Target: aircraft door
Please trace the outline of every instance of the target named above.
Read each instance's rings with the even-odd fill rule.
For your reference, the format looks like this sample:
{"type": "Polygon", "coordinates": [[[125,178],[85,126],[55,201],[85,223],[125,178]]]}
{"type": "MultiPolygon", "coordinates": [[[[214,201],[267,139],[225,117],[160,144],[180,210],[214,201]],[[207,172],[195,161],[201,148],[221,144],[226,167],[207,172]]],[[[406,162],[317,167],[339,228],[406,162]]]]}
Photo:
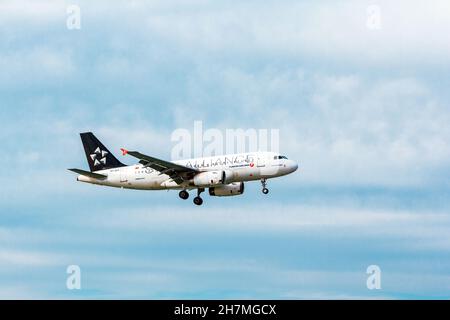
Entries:
{"type": "Polygon", "coordinates": [[[128,172],[126,168],[121,168],[120,173],[120,183],[123,183],[124,184],[128,182],[128,172]]]}
{"type": "Polygon", "coordinates": [[[260,168],[265,167],[265,161],[266,163],[265,159],[260,156],[258,156],[257,161],[257,167],[260,168]]]}
{"type": "Polygon", "coordinates": [[[258,158],[258,168],[262,177],[269,177],[274,175],[275,174],[276,174],[277,169],[274,165],[273,167],[273,162],[271,158],[267,158],[267,156],[263,157],[265,158],[258,158]]]}

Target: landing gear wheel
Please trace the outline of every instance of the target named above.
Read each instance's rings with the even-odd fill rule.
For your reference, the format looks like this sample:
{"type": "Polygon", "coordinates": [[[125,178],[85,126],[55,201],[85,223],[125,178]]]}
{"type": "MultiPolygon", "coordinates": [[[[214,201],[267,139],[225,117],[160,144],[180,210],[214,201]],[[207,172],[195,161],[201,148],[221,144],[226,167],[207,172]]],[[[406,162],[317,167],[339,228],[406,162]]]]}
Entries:
{"type": "Polygon", "coordinates": [[[266,180],[264,177],[262,180],[261,178],[261,183],[263,188],[262,190],[263,194],[268,194],[269,192],[269,191],[266,186],[267,184],[266,180]]]}
{"type": "Polygon", "coordinates": [[[183,190],[179,192],[179,197],[184,200],[185,200],[189,198],[189,193],[185,190],[183,190]]]}
{"type": "Polygon", "coordinates": [[[205,189],[203,188],[198,188],[197,191],[197,195],[193,200],[194,204],[198,205],[198,206],[202,205],[203,201],[201,197],[200,196],[201,193],[205,191],[205,189]]]}
{"type": "Polygon", "coordinates": [[[198,206],[202,205],[203,201],[201,197],[198,196],[193,199],[194,204],[198,205],[198,206]]]}

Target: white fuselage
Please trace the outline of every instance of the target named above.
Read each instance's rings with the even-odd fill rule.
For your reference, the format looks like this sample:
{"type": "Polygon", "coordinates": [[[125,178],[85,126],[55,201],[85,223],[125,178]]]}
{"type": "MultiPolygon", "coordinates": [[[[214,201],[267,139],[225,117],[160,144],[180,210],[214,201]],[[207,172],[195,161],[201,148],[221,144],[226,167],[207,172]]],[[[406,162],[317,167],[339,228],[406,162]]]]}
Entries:
{"type": "MultiPolygon", "coordinates": [[[[294,161],[279,157],[278,154],[271,152],[256,152],[254,153],[246,153],[173,161],[174,163],[201,171],[225,171],[227,174],[227,179],[223,184],[273,178],[285,175],[294,172],[298,166],[294,161]]],[[[106,175],[106,179],[100,180],[82,175],[78,175],[78,181],[107,186],[133,189],[150,190],[173,189],[192,189],[200,187],[195,185],[193,179],[179,184],[174,181],[166,174],[162,174],[158,171],[140,164],[121,167],[97,171],[95,173],[106,175]]],[[[202,187],[209,187],[207,184],[202,187]]]]}

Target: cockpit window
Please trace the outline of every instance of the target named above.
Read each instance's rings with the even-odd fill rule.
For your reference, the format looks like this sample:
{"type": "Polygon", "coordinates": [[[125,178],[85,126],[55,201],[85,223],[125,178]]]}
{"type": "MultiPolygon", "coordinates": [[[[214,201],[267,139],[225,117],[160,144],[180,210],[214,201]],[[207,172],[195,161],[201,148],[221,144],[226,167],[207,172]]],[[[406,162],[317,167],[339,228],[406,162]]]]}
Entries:
{"type": "Polygon", "coordinates": [[[275,156],[274,158],[275,160],[278,159],[289,159],[285,156],[275,156]]]}

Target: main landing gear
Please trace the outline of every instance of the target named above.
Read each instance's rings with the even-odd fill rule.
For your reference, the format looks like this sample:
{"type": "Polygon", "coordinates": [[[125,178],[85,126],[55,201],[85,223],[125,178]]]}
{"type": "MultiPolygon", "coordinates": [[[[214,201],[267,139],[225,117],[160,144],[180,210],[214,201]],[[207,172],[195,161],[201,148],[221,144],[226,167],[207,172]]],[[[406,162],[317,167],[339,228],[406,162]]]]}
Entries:
{"type": "MultiPolygon", "coordinates": [[[[203,200],[200,196],[201,193],[205,191],[205,188],[198,188],[197,191],[197,195],[193,200],[194,204],[199,205],[199,206],[203,204],[203,200]]],[[[181,190],[179,193],[179,197],[184,200],[188,199],[189,197],[189,193],[185,190],[181,190]]]]}
{"type": "Polygon", "coordinates": [[[185,200],[189,198],[189,193],[185,190],[183,190],[179,192],[179,197],[184,200],[185,200]]]}
{"type": "Polygon", "coordinates": [[[201,193],[205,191],[205,189],[203,188],[198,188],[197,191],[197,195],[193,200],[194,204],[198,205],[198,206],[202,205],[203,201],[201,197],[200,196],[201,193]]]}
{"type": "Polygon", "coordinates": [[[266,179],[264,177],[262,180],[261,178],[261,182],[263,189],[262,187],[262,192],[263,194],[267,194],[269,193],[269,189],[266,187],[267,183],[266,179]]]}

